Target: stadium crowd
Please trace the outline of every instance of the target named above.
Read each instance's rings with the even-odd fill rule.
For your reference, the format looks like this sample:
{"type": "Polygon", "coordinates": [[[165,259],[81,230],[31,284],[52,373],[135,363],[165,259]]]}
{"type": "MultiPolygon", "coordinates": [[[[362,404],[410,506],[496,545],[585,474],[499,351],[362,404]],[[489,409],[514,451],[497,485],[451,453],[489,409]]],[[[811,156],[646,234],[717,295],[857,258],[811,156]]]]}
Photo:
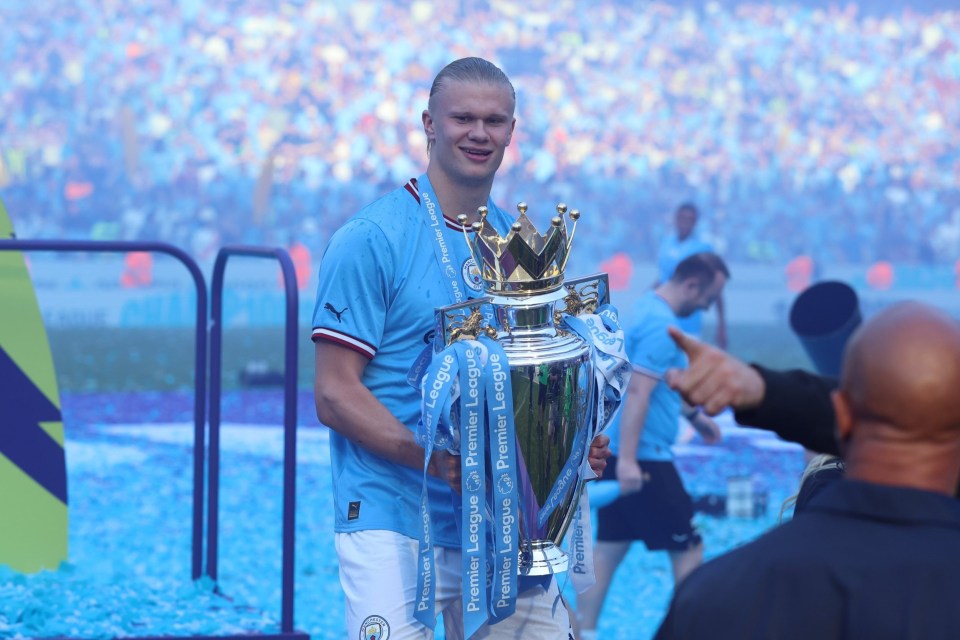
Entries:
{"type": "Polygon", "coordinates": [[[843,265],[884,260],[914,264],[944,264],[956,261],[960,233],[960,11],[934,8],[865,15],[853,3],[841,9],[795,5],[708,3],[682,9],[667,3],[593,2],[589,0],[461,0],[451,15],[426,0],[404,3],[393,0],[149,0],[53,0],[41,3],[18,0],[0,6],[0,69],[0,192],[22,238],[165,239],[205,259],[225,243],[283,244],[295,239],[319,249],[338,225],[362,203],[418,174],[426,156],[419,121],[429,80],[449,59],[481,55],[499,63],[517,84],[519,129],[493,195],[503,203],[526,200],[533,215],[561,200],[590,214],[577,242],[598,261],[617,251],[653,257],[678,202],[693,199],[705,213],[699,230],[728,260],[781,265],[800,253],[843,265]]]}

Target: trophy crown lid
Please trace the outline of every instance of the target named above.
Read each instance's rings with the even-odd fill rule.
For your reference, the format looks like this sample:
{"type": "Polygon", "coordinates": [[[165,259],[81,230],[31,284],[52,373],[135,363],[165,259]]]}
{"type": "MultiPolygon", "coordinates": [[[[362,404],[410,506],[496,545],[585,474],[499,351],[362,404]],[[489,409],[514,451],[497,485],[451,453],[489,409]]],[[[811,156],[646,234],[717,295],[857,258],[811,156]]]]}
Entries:
{"type": "MultiPolygon", "coordinates": [[[[581,215],[577,209],[568,212],[573,225],[567,226],[568,205],[561,203],[556,206],[557,215],[550,219],[550,228],[542,235],[527,216],[528,207],[524,201],[517,204],[519,216],[510,226],[510,230],[505,237],[500,235],[487,220],[488,209],[480,206],[477,211],[480,220],[463,229],[468,246],[480,270],[485,289],[490,294],[527,296],[554,291],[561,286],[577,221],[581,215]]],[[[458,216],[463,225],[468,217],[458,216]]]]}

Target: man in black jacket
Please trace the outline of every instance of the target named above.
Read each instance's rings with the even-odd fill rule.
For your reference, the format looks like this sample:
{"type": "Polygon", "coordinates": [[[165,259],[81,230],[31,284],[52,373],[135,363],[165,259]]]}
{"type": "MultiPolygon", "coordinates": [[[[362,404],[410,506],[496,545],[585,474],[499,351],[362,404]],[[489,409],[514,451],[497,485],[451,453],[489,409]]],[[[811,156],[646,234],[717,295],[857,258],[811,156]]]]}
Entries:
{"type": "MultiPolygon", "coordinates": [[[[951,639],[960,637],[960,519],[960,505],[950,497],[960,478],[960,341],[960,324],[943,312],[921,303],[901,303],[885,309],[857,330],[846,349],[840,388],[832,393],[836,440],[846,460],[846,475],[813,498],[803,514],[755,540],[701,566],[678,588],[656,639],[775,638],[787,640],[858,638],[897,638],[951,639]]],[[[711,389],[698,385],[710,401],[732,392],[736,403],[761,412],[771,389],[757,385],[757,378],[738,366],[730,367],[733,384],[721,384],[711,389]]],[[[794,405],[794,421],[803,408],[794,405]]]]}
{"type": "MultiPolygon", "coordinates": [[[[686,370],[669,370],[665,375],[668,385],[680,393],[688,403],[699,407],[713,417],[730,406],[738,424],[772,431],[785,440],[798,443],[811,451],[840,455],[840,447],[835,435],[835,414],[830,395],[838,386],[837,380],[799,369],[780,371],[746,363],[671,326],[670,335],[687,354],[689,361],[686,370]]],[[[960,499],[960,483],[956,496],[960,499]]]]}

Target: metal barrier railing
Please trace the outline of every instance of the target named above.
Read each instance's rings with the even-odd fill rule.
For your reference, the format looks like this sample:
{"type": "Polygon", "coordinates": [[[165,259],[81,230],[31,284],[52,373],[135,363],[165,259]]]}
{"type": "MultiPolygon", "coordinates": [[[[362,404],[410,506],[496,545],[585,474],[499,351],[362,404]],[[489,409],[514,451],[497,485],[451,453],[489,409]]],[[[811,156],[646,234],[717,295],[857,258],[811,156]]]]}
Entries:
{"type": "MultiPolygon", "coordinates": [[[[221,387],[222,302],[223,275],[227,257],[233,255],[275,258],[280,262],[286,291],[285,386],[284,415],[284,485],[281,632],[277,634],[246,633],[217,636],[186,636],[198,640],[234,640],[254,638],[258,640],[309,640],[309,635],[293,630],[294,534],[296,439],[297,345],[297,319],[298,297],[295,272],[291,259],[284,249],[236,246],[222,248],[215,261],[211,295],[210,364],[210,464],[208,470],[208,507],[206,568],[209,576],[216,581],[219,489],[219,438],[221,387]]],[[[112,253],[145,252],[168,254],[186,266],[195,284],[197,295],[194,414],[194,478],[192,522],[192,580],[201,577],[204,566],[204,470],[207,454],[205,440],[207,386],[206,361],[208,352],[207,331],[207,286],[199,266],[188,254],[176,246],[161,242],[131,241],[34,240],[5,240],[0,240],[0,251],[37,252],[75,252],[112,253]]],[[[171,640],[168,636],[162,637],[144,636],[133,640],[171,640]]]]}
{"type": "Polygon", "coordinates": [[[220,249],[215,260],[211,285],[209,455],[208,482],[207,548],[206,565],[207,574],[216,581],[218,558],[218,526],[220,447],[220,419],[222,360],[222,301],[224,274],[228,257],[233,256],[272,258],[278,260],[282,271],[286,304],[284,381],[284,419],[282,566],[281,633],[293,633],[294,541],[296,473],[297,384],[298,292],[295,271],[291,258],[284,249],[247,246],[228,246],[220,249]]]}
{"type": "Polygon", "coordinates": [[[196,580],[201,576],[203,561],[203,514],[204,486],[203,482],[205,455],[206,379],[207,335],[205,328],[207,316],[207,287],[202,273],[196,262],[183,250],[173,245],[161,242],[137,241],[34,240],[0,240],[0,251],[37,252],[69,252],[116,253],[145,252],[166,254],[180,261],[188,270],[193,280],[197,294],[194,414],[194,472],[192,542],[192,579],[196,580]]]}

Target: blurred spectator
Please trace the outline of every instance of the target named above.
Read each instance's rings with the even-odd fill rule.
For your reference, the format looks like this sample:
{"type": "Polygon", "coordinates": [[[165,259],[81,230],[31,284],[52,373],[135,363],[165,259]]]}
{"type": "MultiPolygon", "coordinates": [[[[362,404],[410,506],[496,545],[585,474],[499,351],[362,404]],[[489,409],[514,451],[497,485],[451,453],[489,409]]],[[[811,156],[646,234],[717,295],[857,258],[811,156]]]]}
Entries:
{"type": "MultiPolygon", "coordinates": [[[[699,215],[698,207],[688,202],[678,206],[674,214],[674,229],[662,239],[657,254],[657,277],[653,287],[670,280],[678,264],[684,259],[696,253],[714,251],[713,246],[699,238],[695,231],[699,215]]],[[[723,297],[721,292],[715,301],[716,314],[717,320],[716,325],[715,344],[722,349],[727,348],[727,336],[723,297]]],[[[679,318],[677,323],[680,328],[694,336],[701,337],[703,311],[698,309],[687,316],[679,318]]]]}

